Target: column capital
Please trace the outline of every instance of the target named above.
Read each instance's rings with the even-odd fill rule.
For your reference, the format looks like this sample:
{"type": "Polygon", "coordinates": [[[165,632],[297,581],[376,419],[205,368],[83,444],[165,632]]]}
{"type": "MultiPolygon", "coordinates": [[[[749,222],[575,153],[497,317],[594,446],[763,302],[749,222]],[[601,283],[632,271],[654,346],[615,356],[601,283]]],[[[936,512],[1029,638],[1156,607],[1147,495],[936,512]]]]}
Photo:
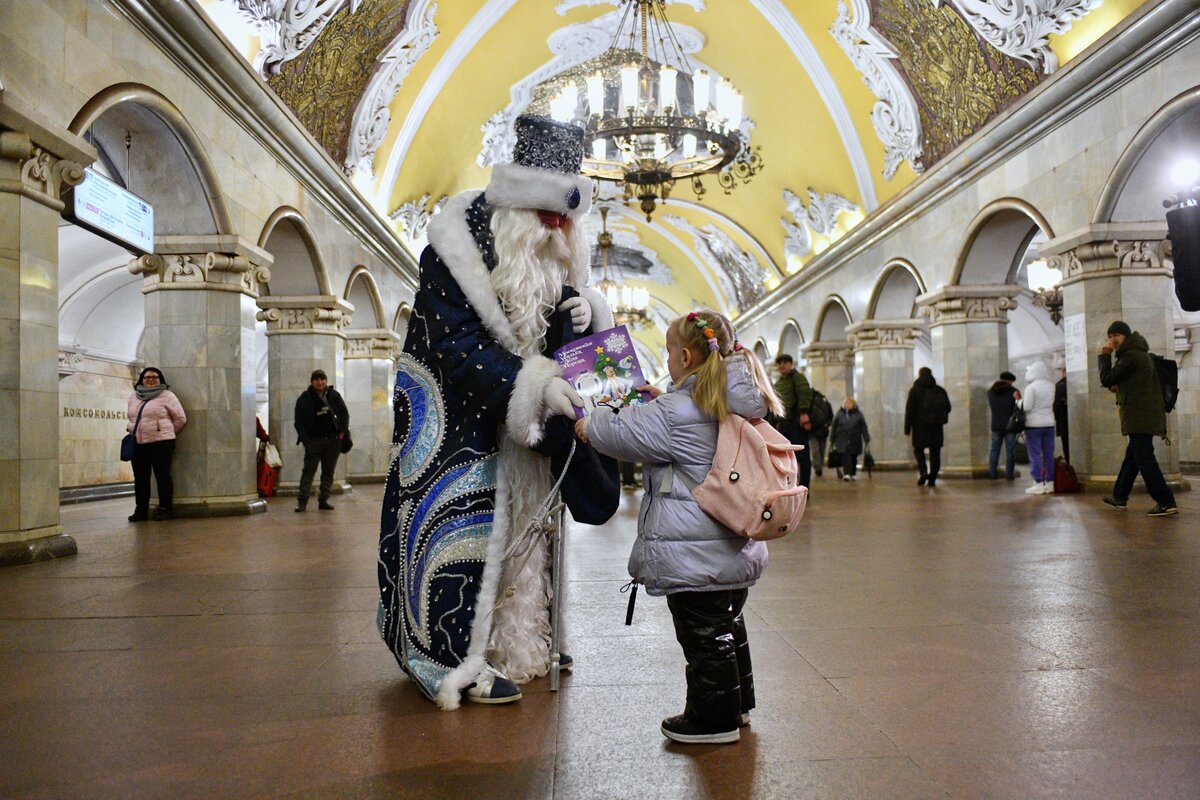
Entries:
{"type": "Polygon", "coordinates": [[[377,359],[390,360],[396,358],[403,344],[399,334],[389,329],[381,328],[349,330],[343,332],[346,340],[344,355],[346,359],[377,359]]]}
{"type": "Polygon", "coordinates": [[[849,341],[843,340],[836,341],[818,341],[810,343],[802,348],[802,352],[805,359],[810,365],[818,366],[850,366],[853,362],[853,350],[849,341]]]}
{"type": "Polygon", "coordinates": [[[847,328],[850,344],[855,352],[873,349],[912,349],[915,345],[916,340],[922,337],[925,331],[925,322],[920,319],[911,318],[894,320],[867,320],[853,325],[847,328]]]}
{"type": "Polygon", "coordinates": [[[1171,247],[1165,224],[1156,222],[1139,223],[1099,223],[1090,225],[1071,234],[1053,239],[1038,248],[1039,254],[1045,258],[1049,267],[1059,270],[1062,275],[1062,286],[1082,280],[1101,277],[1154,276],[1173,277],[1171,247]]]}
{"type": "Polygon", "coordinates": [[[258,298],[257,304],[261,310],[256,315],[257,320],[267,323],[267,336],[286,334],[324,334],[345,337],[344,329],[349,325],[354,309],[353,305],[333,295],[283,297],[269,296],[258,298]]]}
{"type": "Polygon", "coordinates": [[[956,285],[943,287],[931,292],[918,296],[916,300],[932,326],[985,322],[1007,324],[1007,312],[1017,307],[1016,298],[1022,291],[1022,287],[1011,284],[993,285],[956,285]]]}
{"type": "Polygon", "coordinates": [[[202,290],[238,292],[257,299],[262,286],[270,279],[271,255],[238,236],[217,234],[205,236],[164,236],[155,238],[155,253],[132,258],[127,266],[131,273],[143,276],[143,293],[165,290],[202,290]]]}
{"type": "Polygon", "coordinates": [[[97,160],[96,150],[81,138],[67,131],[59,129],[37,112],[25,106],[10,92],[0,89],[0,193],[20,194],[60,212],[65,208],[60,194],[68,187],[79,184],[84,178],[83,168],[97,160]]]}

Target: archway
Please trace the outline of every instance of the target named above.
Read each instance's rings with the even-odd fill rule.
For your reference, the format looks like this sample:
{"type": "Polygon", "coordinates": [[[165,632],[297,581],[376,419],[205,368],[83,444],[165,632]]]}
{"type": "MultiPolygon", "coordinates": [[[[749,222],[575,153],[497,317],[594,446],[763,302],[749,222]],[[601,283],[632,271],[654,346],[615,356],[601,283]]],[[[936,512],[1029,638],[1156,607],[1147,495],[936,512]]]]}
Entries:
{"type": "Polygon", "coordinates": [[[391,392],[396,355],[403,343],[398,334],[388,328],[377,283],[366,266],[358,265],[350,273],[344,295],[356,311],[345,331],[345,384],[343,393],[350,413],[350,421],[355,443],[346,460],[347,475],[354,483],[384,481],[390,464],[390,451],[392,428],[391,392]]]}

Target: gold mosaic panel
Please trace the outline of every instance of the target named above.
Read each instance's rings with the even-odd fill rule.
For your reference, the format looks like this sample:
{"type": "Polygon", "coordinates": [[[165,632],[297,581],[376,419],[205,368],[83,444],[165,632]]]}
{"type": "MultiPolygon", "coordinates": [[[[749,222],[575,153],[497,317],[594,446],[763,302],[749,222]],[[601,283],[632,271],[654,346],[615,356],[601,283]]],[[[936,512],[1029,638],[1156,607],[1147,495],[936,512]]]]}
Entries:
{"type": "Polygon", "coordinates": [[[340,166],[345,160],[355,107],[379,65],[378,57],[403,30],[409,0],[363,0],[354,14],[348,13],[348,6],[337,13],[318,37],[301,56],[283,63],[280,72],[269,79],[268,83],[330,155],[340,166]]]}
{"type": "Polygon", "coordinates": [[[872,0],[872,25],[898,52],[897,66],[912,91],[918,107],[922,127],[923,163],[928,168],[1039,83],[1042,76],[1027,65],[1000,52],[977,36],[950,3],[944,2],[937,7],[927,0],[872,0]]]}

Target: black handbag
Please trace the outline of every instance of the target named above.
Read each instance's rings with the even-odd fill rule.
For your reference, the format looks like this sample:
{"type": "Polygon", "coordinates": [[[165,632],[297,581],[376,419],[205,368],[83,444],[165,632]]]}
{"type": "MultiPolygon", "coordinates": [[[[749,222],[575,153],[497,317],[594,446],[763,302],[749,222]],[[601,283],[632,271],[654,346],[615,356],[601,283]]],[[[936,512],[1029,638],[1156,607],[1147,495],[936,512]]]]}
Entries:
{"type": "Polygon", "coordinates": [[[344,434],[340,441],[340,452],[343,454],[347,453],[353,448],[353,443],[349,429],[344,434]]]}
{"type": "Polygon", "coordinates": [[[1023,432],[1026,428],[1026,416],[1024,410],[1019,406],[1014,409],[1013,413],[1008,422],[1006,428],[1006,433],[1015,434],[1023,432]]]}
{"type": "Polygon", "coordinates": [[[144,401],[138,412],[132,432],[126,434],[121,441],[120,452],[120,460],[126,462],[132,461],[136,450],[137,443],[135,434],[140,424],[140,420],[145,407],[148,401],[144,401]]]}
{"type": "Polygon", "coordinates": [[[831,468],[836,468],[841,466],[841,457],[837,450],[831,447],[828,453],[827,462],[827,466],[831,468]]]}

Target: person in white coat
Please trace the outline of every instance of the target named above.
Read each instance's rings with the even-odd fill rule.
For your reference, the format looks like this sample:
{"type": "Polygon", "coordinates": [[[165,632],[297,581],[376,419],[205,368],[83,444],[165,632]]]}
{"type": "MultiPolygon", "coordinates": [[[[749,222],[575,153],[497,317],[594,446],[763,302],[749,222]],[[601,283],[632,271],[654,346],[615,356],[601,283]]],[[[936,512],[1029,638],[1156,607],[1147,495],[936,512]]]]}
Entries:
{"type": "Polygon", "coordinates": [[[1054,455],[1055,421],[1053,409],[1055,389],[1049,378],[1049,373],[1045,364],[1039,360],[1028,366],[1025,373],[1026,386],[1018,403],[1025,413],[1026,439],[1034,484],[1025,491],[1029,494],[1052,494],[1054,490],[1054,455]]]}

